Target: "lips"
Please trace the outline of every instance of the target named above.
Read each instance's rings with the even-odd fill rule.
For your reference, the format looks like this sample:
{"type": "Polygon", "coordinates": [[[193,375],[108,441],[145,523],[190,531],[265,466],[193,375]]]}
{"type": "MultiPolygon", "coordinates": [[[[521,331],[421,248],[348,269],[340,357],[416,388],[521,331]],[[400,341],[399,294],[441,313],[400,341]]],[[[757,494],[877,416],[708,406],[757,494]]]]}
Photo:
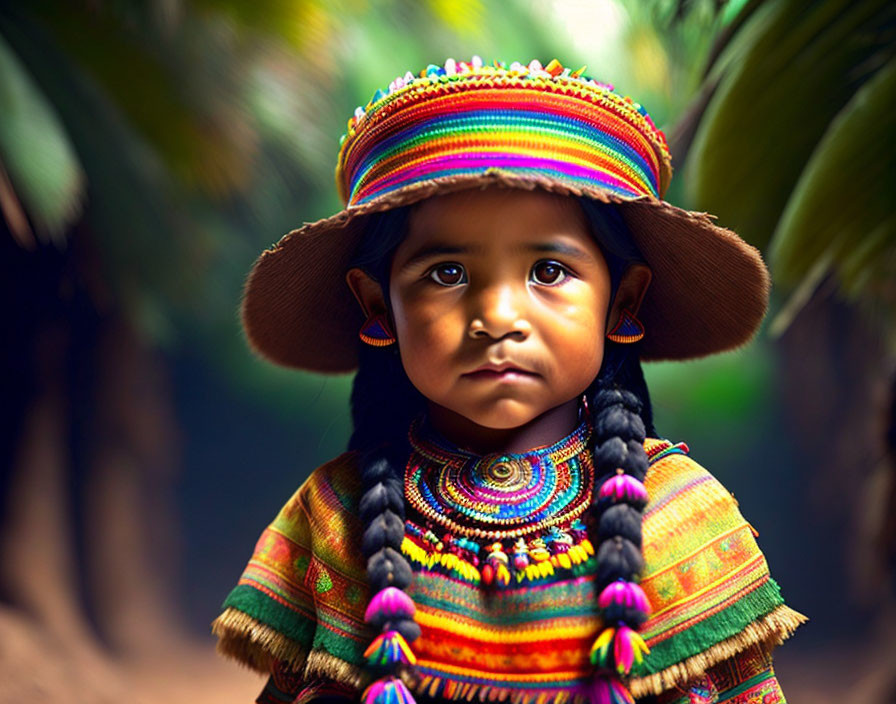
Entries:
{"type": "Polygon", "coordinates": [[[514,363],[510,362],[502,363],[489,363],[482,365],[462,376],[474,379],[486,379],[509,380],[525,378],[533,378],[539,375],[514,363]]]}

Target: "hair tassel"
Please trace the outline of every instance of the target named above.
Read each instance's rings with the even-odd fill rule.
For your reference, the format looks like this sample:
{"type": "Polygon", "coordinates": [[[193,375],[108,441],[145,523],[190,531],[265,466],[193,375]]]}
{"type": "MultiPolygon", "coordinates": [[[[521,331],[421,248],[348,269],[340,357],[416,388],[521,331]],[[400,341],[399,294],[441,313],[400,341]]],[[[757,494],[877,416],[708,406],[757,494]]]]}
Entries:
{"type": "Polygon", "coordinates": [[[390,586],[377,593],[371,600],[365,612],[365,622],[379,625],[384,622],[399,619],[412,619],[417,611],[412,599],[403,591],[395,587],[390,586]]]}
{"type": "Polygon", "coordinates": [[[617,628],[609,627],[604,629],[595,640],[591,650],[591,663],[600,669],[615,669],[619,675],[628,675],[643,664],[644,656],[649,653],[649,649],[641,636],[632,629],[624,624],[619,624],[617,628]]]}
{"type": "Polygon", "coordinates": [[[616,671],[621,675],[627,675],[640,668],[644,660],[644,655],[649,654],[649,649],[641,636],[627,625],[621,625],[616,630],[614,640],[614,658],[616,671]]]}
{"type": "Polygon", "coordinates": [[[611,647],[616,630],[612,627],[606,627],[598,636],[592,646],[590,654],[591,663],[595,666],[601,668],[609,669],[611,665],[610,661],[611,647]]]}
{"type": "Polygon", "coordinates": [[[648,495],[643,483],[634,477],[627,474],[620,467],[616,475],[606,480],[602,485],[599,491],[600,498],[619,502],[623,501],[638,506],[643,506],[647,503],[648,495]]]}
{"type": "Polygon", "coordinates": [[[605,675],[600,675],[594,679],[591,700],[594,704],[635,704],[635,701],[629,691],[619,680],[614,677],[605,675]]]}
{"type": "Polygon", "coordinates": [[[416,704],[415,700],[402,680],[393,676],[388,676],[375,681],[366,689],[362,695],[362,700],[363,704],[416,704]]]}
{"type": "Polygon", "coordinates": [[[416,658],[403,636],[397,630],[389,630],[376,637],[364,652],[364,656],[370,665],[380,667],[392,667],[398,664],[411,665],[416,665],[416,658]]]}
{"type": "Polygon", "coordinates": [[[649,602],[642,588],[636,583],[619,579],[606,586],[599,595],[598,604],[601,609],[607,609],[613,606],[636,609],[647,614],[651,613],[649,602]]]}

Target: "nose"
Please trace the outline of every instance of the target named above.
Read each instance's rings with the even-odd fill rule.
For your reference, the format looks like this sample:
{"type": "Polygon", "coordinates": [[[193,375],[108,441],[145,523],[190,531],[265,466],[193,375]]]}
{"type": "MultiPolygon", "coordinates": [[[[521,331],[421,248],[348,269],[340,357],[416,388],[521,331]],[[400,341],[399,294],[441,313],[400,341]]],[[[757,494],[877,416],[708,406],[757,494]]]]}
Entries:
{"type": "Polygon", "coordinates": [[[525,292],[519,291],[512,284],[498,283],[481,290],[474,298],[473,311],[468,329],[468,336],[475,338],[490,338],[498,340],[509,336],[524,339],[531,333],[531,325],[526,315],[525,292]]]}

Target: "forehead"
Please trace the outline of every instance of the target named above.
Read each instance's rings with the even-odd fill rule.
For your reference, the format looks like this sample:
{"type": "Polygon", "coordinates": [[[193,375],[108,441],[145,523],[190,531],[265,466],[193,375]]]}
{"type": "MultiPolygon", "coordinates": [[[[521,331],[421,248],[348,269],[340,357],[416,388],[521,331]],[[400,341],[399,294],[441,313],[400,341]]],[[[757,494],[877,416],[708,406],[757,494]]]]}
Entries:
{"type": "Polygon", "coordinates": [[[465,246],[475,245],[479,248],[503,248],[517,243],[526,244],[536,241],[567,239],[596,246],[591,237],[589,227],[582,209],[574,199],[538,190],[528,191],[517,189],[490,188],[482,190],[467,190],[428,199],[417,205],[410,215],[407,237],[401,248],[405,250],[433,241],[450,245],[465,246]]]}

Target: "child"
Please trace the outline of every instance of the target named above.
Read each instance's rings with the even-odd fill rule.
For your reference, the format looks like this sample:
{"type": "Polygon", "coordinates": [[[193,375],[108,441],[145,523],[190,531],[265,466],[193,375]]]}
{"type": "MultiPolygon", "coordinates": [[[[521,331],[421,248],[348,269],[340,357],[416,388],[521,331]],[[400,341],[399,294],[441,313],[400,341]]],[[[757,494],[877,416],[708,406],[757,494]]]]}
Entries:
{"type": "Polygon", "coordinates": [[[688,446],[657,439],[639,359],[688,359],[736,347],[751,338],[766,309],[769,279],[758,252],[702,214],[685,212],[661,200],[672,171],[665,139],[641,107],[600,84],[555,62],[486,66],[477,58],[399,77],[352,118],[338,158],[337,180],[347,207],[337,215],[294,231],[258,260],[247,283],[243,322],[254,349],[276,363],[324,372],[357,371],[352,398],[354,429],[348,452],[314,471],[259,539],[251,561],[213,626],[221,652],[271,676],[259,702],[363,699],[366,704],[472,700],[527,702],[784,702],[772,668],[771,651],[805,619],[785,606],[752,533],[730,494],[689,456],[688,446]]]}

